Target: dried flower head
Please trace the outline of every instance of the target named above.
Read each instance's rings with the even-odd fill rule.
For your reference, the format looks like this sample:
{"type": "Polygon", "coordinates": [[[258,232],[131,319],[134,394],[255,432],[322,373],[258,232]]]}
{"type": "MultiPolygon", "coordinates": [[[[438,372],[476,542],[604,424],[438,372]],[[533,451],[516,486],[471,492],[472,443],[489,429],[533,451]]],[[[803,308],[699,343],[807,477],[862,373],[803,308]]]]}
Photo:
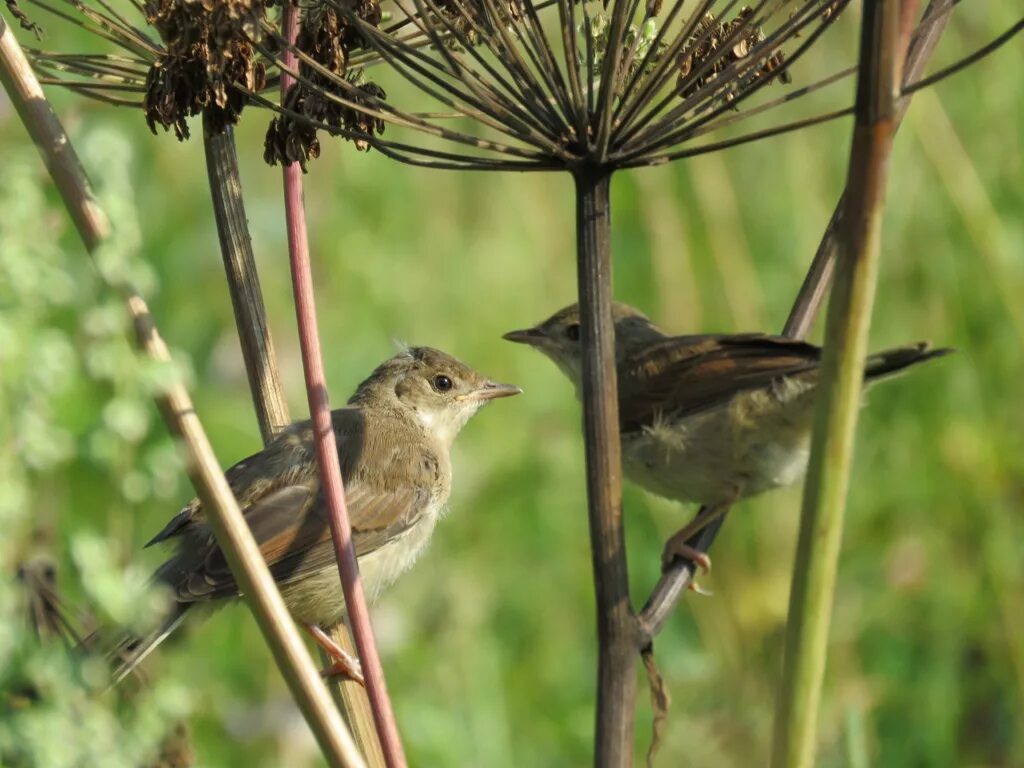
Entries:
{"type": "MultiPolygon", "coordinates": [[[[43,83],[58,83],[110,104],[143,108],[150,129],[173,129],[179,139],[189,138],[187,118],[202,113],[206,130],[215,134],[236,123],[246,105],[265,107],[269,103],[262,93],[280,79],[273,59],[280,39],[273,19],[268,13],[275,0],[155,0],[133,4],[142,13],[146,24],[122,16],[103,0],[95,0],[96,6],[77,0],[65,0],[79,15],[65,12],[38,0],[29,0],[122,49],[118,54],[59,53],[29,50],[35,66],[44,72],[43,83]],[[156,34],[147,34],[146,23],[156,34]]],[[[367,81],[360,69],[378,59],[349,19],[328,4],[308,7],[298,44],[307,57],[300,71],[315,87],[294,87],[267,139],[269,161],[310,158],[318,154],[317,130],[309,121],[319,121],[352,138],[360,149],[368,146],[364,137],[383,131],[381,121],[322,97],[321,90],[332,88],[323,71],[342,79],[354,89],[353,106],[385,98],[383,89],[367,81]]],[[[346,6],[362,22],[378,28],[384,16],[378,0],[359,0],[346,6]]]]}
{"type": "Polygon", "coordinates": [[[299,58],[300,93],[288,96],[268,137],[267,159],[305,159],[316,155],[315,128],[337,132],[339,125],[361,133],[360,142],[415,163],[453,167],[555,168],[587,163],[627,165],[663,159],[660,150],[710,129],[709,123],[740,104],[775,79],[789,83],[788,65],[837,19],[847,0],[762,1],[754,7],[743,7],[729,21],[719,21],[710,11],[716,0],[702,0],[699,9],[684,14],[682,0],[673,0],[664,19],[659,17],[661,3],[619,0],[595,8],[569,0],[397,0],[399,11],[420,36],[414,44],[366,19],[344,1],[326,0],[319,14],[307,13],[305,31],[292,48],[299,58]],[[393,71],[437,101],[442,109],[423,112],[400,111],[366,95],[346,77],[344,64],[351,47],[342,31],[346,18],[363,42],[393,71]],[[458,154],[383,140],[379,133],[340,119],[343,109],[365,110],[377,126],[388,121],[461,144],[469,149],[458,154]],[[553,35],[538,13],[553,4],[559,10],[560,29],[553,35]],[[333,24],[323,35],[305,33],[312,20],[329,17],[333,24]],[[484,138],[458,124],[459,117],[480,123],[491,135],[484,138]],[[825,7],[838,11],[825,18],[825,7]]]}
{"type": "MultiPolygon", "coordinates": [[[[386,72],[374,76],[381,84],[389,74],[414,87],[429,104],[411,109],[367,97],[344,77],[322,69],[306,80],[306,97],[318,90],[324,98],[396,126],[399,136],[362,135],[357,138],[389,156],[412,164],[448,168],[531,170],[631,167],[659,163],[801,128],[853,113],[846,93],[839,94],[844,105],[793,118],[714,143],[694,144],[696,138],[805,98],[853,74],[852,66],[842,66],[824,76],[802,70],[798,91],[765,90],[771,83],[786,85],[807,51],[843,19],[850,0],[762,0],[743,7],[735,0],[605,0],[395,0],[399,14],[419,35],[413,38],[362,20],[357,12],[339,0],[321,0],[358,29],[386,72]],[[554,5],[558,18],[541,22],[540,13],[554,5]],[[403,136],[408,129],[433,138],[426,141],[403,136]],[[438,147],[437,138],[459,146],[446,150],[438,147]]],[[[850,36],[829,39],[830,51],[847,54],[847,65],[856,58],[850,36]]],[[[312,119],[313,128],[338,132],[328,121],[312,119]]],[[[303,55],[302,46],[285,46],[281,49],[303,55]]],[[[291,117],[292,104],[277,107],[291,117]]]]}
{"type": "MultiPolygon", "coordinates": [[[[800,71],[800,88],[792,92],[765,89],[770,83],[788,84],[805,53],[844,18],[849,0],[759,0],[744,8],[735,0],[419,0],[395,0],[394,22],[385,27],[379,0],[319,0],[304,9],[300,35],[294,43],[285,42],[267,8],[274,0],[151,0],[142,8],[161,39],[151,39],[138,25],[125,20],[104,0],[63,0],[81,16],[76,23],[124,49],[117,56],[33,52],[36,65],[58,77],[48,78],[110,103],[144,106],[148,122],[187,137],[186,117],[204,111],[208,128],[216,132],[237,121],[245,105],[267,106],[279,112],[267,134],[265,155],[270,162],[305,161],[319,154],[319,130],[410,163],[449,168],[548,170],[598,165],[621,168],[662,162],[715,150],[851,114],[853,107],[829,107],[710,143],[694,143],[698,137],[800,101],[853,74],[849,65],[826,74],[800,71]],[[402,110],[383,98],[387,77],[402,79],[434,104],[402,110]],[[283,102],[275,102],[263,93],[285,71],[298,82],[283,102]],[[394,125],[400,135],[382,137],[385,123],[394,125]],[[458,146],[448,150],[438,147],[437,138],[458,146]],[[405,138],[409,130],[432,139],[405,138]],[[285,55],[297,58],[298,64],[284,64],[285,55]],[[557,15],[541,21],[546,9],[557,15]]],[[[1020,30],[1020,23],[973,54],[904,89],[908,92],[941,79],[1004,44],[1020,30]]],[[[854,55],[847,36],[828,43],[836,58],[854,55]]],[[[76,15],[58,11],[45,0],[28,0],[74,21],[76,15]]],[[[951,11],[925,12],[924,25],[951,11]]]]}
{"type": "MultiPolygon", "coordinates": [[[[677,90],[680,96],[685,98],[694,94],[713,81],[730,65],[747,58],[765,39],[763,28],[747,23],[754,13],[752,8],[744,6],[732,21],[720,22],[710,11],[701,19],[677,60],[678,71],[677,90]]],[[[774,78],[772,73],[778,71],[780,81],[785,84],[791,83],[791,75],[784,69],[785,55],[779,48],[772,51],[762,51],[762,65],[747,76],[755,80],[767,77],[769,82],[774,78]]],[[[732,102],[739,83],[724,83],[721,98],[732,102]]]]}
{"type": "Polygon", "coordinates": [[[266,65],[256,53],[253,40],[258,40],[267,5],[261,0],[151,0],[145,4],[146,19],[158,32],[166,48],[152,65],[146,79],[144,106],[148,125],[155,132],[158,125],[166,129],[173,128],[179,139],[188,138],[187,117],[206,111],[211,129],[216,133],[235,123],[248,100],[246,92],[262,90],[266,82],[266,65]]]}
{"type": "MultiPolygon", "coordinates": [[[[383,89],[364,78],[362,69],[349,70],[351,53],[365,47],[364,36],[349,20],[330,5],[309,8],[303,19],[295,45],[302,58],[299,65],[300,81],[290,89],[282,105],[282,114],[271,122],[265,140],[264,158],[269,164],[299,162],[305,170],[307,160],[320,156],[320,147],[316,125],[322,125],[331,130],[348,134],[358,149],[366,150],[374,134],[383,133],[383,122],[341,102],[337,97],[342,91],[334,82],[341,80],[350,87],[355,104],[361,105],[386,98],[383,89]]],[[[358,0],[351,9],[357,19],[378,30],[383,16],[378,0],[358,0]]]]}

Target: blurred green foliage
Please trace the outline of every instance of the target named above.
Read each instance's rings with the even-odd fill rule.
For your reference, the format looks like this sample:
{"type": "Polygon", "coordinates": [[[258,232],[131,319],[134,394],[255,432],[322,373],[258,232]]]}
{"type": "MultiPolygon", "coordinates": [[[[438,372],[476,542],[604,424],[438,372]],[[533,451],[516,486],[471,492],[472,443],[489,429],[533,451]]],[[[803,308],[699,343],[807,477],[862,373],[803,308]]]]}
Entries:
{"type": "MultiPolygon", "coordinates": [[[[110,531],[142,507],[177,495],[180,470],[170,441],[153,427],[151,396],[158,378],[137,361],[127,342],[124,311],[102,286],[90,263],[63,244],[64,219],[46,198],[47,180],[32,156],[16,156],[5,164],[0,203],[6,214],[0,221],[0,347],[0,410],[5,415],[0,428],[0,561],[5,565],[0,577],[0,764],[7,766],[138,766],[153,758],[172,724],[191,710],[187,686],[179,679],[164,677],[128,702],[120,695],[102,693],[110,681],[104,660],[71,653],[55,636],[42,644],[29,622],[29,574],[58,550],[76,593],[103,624],[128,628],[150,625],[166,608],[160,596],[149,593],[146,568],[122,561],[118,537],[102,534],[96,523],[102,520],[110,531]],[[90,521],[76,513],[85,506],[97,511],[90,521]]],[[[97,256],[104,274],[153,286],[152,274],[131,245],[133,206],[124,175],[103,175],[104,202],[127,225],[97,256]]],[[[130,157],[130,146],[118,135],[103,129],[83,138],[82,150],[93,161],[114,151],[130,157]]]]}
{"type": "MultiPolygon", "coordinates": [[[[566,766],[589,762],[595,669],[594,624],[577,404],[552,364],[500,340],[501,332],[536,321],[574,298],[572,181],[561,175],[458,174],[410,168],[326,140],[324,156],[310,166],[306,194],[328,378],[337,405],[398,340],[441,347],[495,377],[523,385],[524,397],[490,407],[469,425],[455,447],[455,493],[429,554],[374,609],[375,623],[410,760],[414,766],[566,766]]],[[[914,101],[894,154],[872,348],[927,338],[960,352],[874,390],[863,416],[839,580],[821,729],[821,766],[1024,766],[1024,410],[1021,399],[1024,370],[1024,158],[1024,61],[1018,43],[914,101]]],[[[50,680],[61,704],[46,716],[79,728],[63,746],[109,745],[117,726],[133,736],[109,747],[132,756],[155,742],[151,725],[86,702],[59,651],[33,650],[14,618],[12,565],[40,548],[57,556],[63,593],[107,617],[124,620],[158,554],[138,549],[190,495],[174,452],[148,400],[149,380],[127,348],[119,303],[101,284],[68,227],[32,148],[10,109],[0,100],[4,208],[0,223],[0,511],[3,590],[0,594],[0,689],[16,679],[50,680]]],[[[850,125],[842,122],[666,167],[619,174],[613,185],[617,295],[679,332],[779,330],[842,185],[850,125]]],[[[162,333],[192,365],[196,407],[226,467],[260,445],[222,274],[200,143],[149,136],[140,114],[98,105],[55,90],[53,96],[93,175],[106,183],[123,238],[104,266],[143,282],[162,333]]],[[[686,598],[657,644],[657,657],[674,699],[659,765],[749,766],[767,755],[799,505],[799,488],[749,501],[734,511],[716,546],[711,599],[686,598]]],[[[145,710],[176,718],[188,711],[200,765],[317,765],[312,743],[247,612],[239,606],[192,625],[146,665],[157,685],[145,710]]],[[[260,159],[266,113],[247,112],[237,133],[248,214],[292,413],[306,413],[288,275],[279,172],[260,159]]],[[[657,576],[661,542],[692,513],[628,487],[625,500],[635,601],[641,601],[657,576]]],[[[969,50],[1014,21],[1013,4],[961,4],[938,61],[969,50]]],[[[794,71],[794,83],[835,68],[828,48],[818,47],[794,71]]],[[[4,714],[0,751],[33,733],[4,714]]],[[[645,750],[651,711],[641,696],[637,757],[645,750]]],[[[76,39],[54,21],[48,48],[76,39]]]]}

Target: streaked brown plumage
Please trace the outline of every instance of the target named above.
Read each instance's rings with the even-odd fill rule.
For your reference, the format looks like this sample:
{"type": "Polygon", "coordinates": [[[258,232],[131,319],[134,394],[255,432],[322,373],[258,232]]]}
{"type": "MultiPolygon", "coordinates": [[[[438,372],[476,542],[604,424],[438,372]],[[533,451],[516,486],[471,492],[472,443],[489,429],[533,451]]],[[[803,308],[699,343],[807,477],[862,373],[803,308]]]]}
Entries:
{"type": "MultiPolygon", "coordinates": [[[[701,504],[706,511],[670,539],[663,557],[696,555],[685,542],[731,503],[799,480],[806,467],[822,349],[806,342],[761,334],[667,336],[642,313],[628,304],[613,304],[623,464],[626,476],[652,492],[675,500],[701,504]]],[[[570,305],[533,328],[507,333],[505,339],[530,345],[554,361],[575,385],[578,398],[582,390],[581,371],[580,318],[577,305],[570,305]]],[[[949,352],[920,343],[871,355],[866,362],[865,379],[870,382],[949,352]]]]}
{"type": "MultiPolygon", "coordinates": [[[[495,383],[441,351],[425,347],[408,349],[379,366],[358,388],[346,407],[331,412],[356,552],[366,595],[372,601],[413,563],[427,543],[448,497],[451,483],[450,446],[462,426],[486,401],[519,393],[519,388],[495,383]]],[[[311,424],[307,421],[292,425],[271,441],[265,449],[228,469],[226,476],[294,619],[307,626],[331,626],[344,618],[345,608],[325,506],[322,497],[311,424]]],[[[179,625],[187,610],[194,605],[238,596],[238,588],[208,524],[200,500],[191,501],[146,545],[177,540],[177,553],[156,571],[155,580],[171,589],[175,609],[159,632],[133,644],[118,675],[119,680],[179,625]]]]}

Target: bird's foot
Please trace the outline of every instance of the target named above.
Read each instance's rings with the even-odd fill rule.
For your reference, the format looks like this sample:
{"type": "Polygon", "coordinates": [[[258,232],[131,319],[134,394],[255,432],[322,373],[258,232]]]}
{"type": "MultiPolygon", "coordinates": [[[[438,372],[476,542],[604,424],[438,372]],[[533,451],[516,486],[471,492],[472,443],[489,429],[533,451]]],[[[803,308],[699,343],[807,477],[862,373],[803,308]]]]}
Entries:
{"type": "Polygon", "coordinates": [[[319,672],[325,679],[342,678],[366,685],[359,661],[351,656],[348,652],[339,645],[322,629],[314,624],[304,624],[304,626],[319,646],[333,659],[334,663],[319,672]]]}
{"type": "Polygon", "coordinates": [[[708,597],[713,596],[713,592],[703,587],[694,580],[692,578],[687,586],[689,591],[693,591],[694,593],[703,597],[708,597]]]}
{"type": "Polygon", "coordinates": [[[705,573],[709,573],[711,569],[711,559],[706,553],[699,550],[686,542],[690,535],[690,531],[684,530],[674,535],[666,542],[662,555],[662,570],[668,569],[677,558],[691,561],[705,573]]]}
{"type": "Polygon", "coordinates": [[[346,653],[343,659],[336,660],[335,663],[325,668],[320,671],[321,676],[327,679],[331,679],[340,678],[352,681],[365,686],[365,682],[359,662],[346,653]]]}

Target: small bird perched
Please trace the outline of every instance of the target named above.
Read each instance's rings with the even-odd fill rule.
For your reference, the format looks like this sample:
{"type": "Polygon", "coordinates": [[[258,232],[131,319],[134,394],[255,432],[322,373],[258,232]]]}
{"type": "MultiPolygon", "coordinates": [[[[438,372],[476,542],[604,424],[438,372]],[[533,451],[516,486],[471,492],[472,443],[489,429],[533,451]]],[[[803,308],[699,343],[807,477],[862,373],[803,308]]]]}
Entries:
{"type": "MultiPolygon", "coordinates": [[[[381,364],[358,388],[345,407],[331,412],[355,548],[367,600],[373,600],[411,566],[423,550],[448,499],[451,486],[450,448],[456,435],[479,408],[491,400],[521,393],[517,386],[495,383],[447,354],[428,347],[410,348],[381,364]]],[[[225,475],[292,615],[337,662],[324,673],[360,677],[349,657],[320,628],[340,623],[346,612],[321,485],[311,422],[305,421],[289,426],[261,451],[231,467],[225,475]]],[[[146,638],[133,640],[122,652],[115,680],[120,680],[181,624],[188,611],[198,603],[215,603],[238,596],[238,588],[208,524],[198,498],[183,508],[146,546],[177,538],[178,552],[158,569],[153,580],[169,588],[175,605],[160,629],[146,638]]]]}
{"type": "MultiPolygon", "coordinates": [[[[738,500],[797,482],[806,470],[821,356],[820,347],[793,339],[757,334],[667,336],[636,308],[614,302],[613,313],[623,467],[627,477],[653,493],[673,500],[703,505],[695,519],[667,540],[662,561],[666,566],[676,557],[690,559],[707,571],[711,560],[686,542],[738,500]]],[[[568,306],[533,328],[505,333],[506,340],[530,345],[551,359],[574,384],[578,398],[582,398],[582,357],[579,305],[568,306]]],[[[866,359],[865,380],[871,382],[951,351],[920,343],[873,354],[866,359]]]]}

